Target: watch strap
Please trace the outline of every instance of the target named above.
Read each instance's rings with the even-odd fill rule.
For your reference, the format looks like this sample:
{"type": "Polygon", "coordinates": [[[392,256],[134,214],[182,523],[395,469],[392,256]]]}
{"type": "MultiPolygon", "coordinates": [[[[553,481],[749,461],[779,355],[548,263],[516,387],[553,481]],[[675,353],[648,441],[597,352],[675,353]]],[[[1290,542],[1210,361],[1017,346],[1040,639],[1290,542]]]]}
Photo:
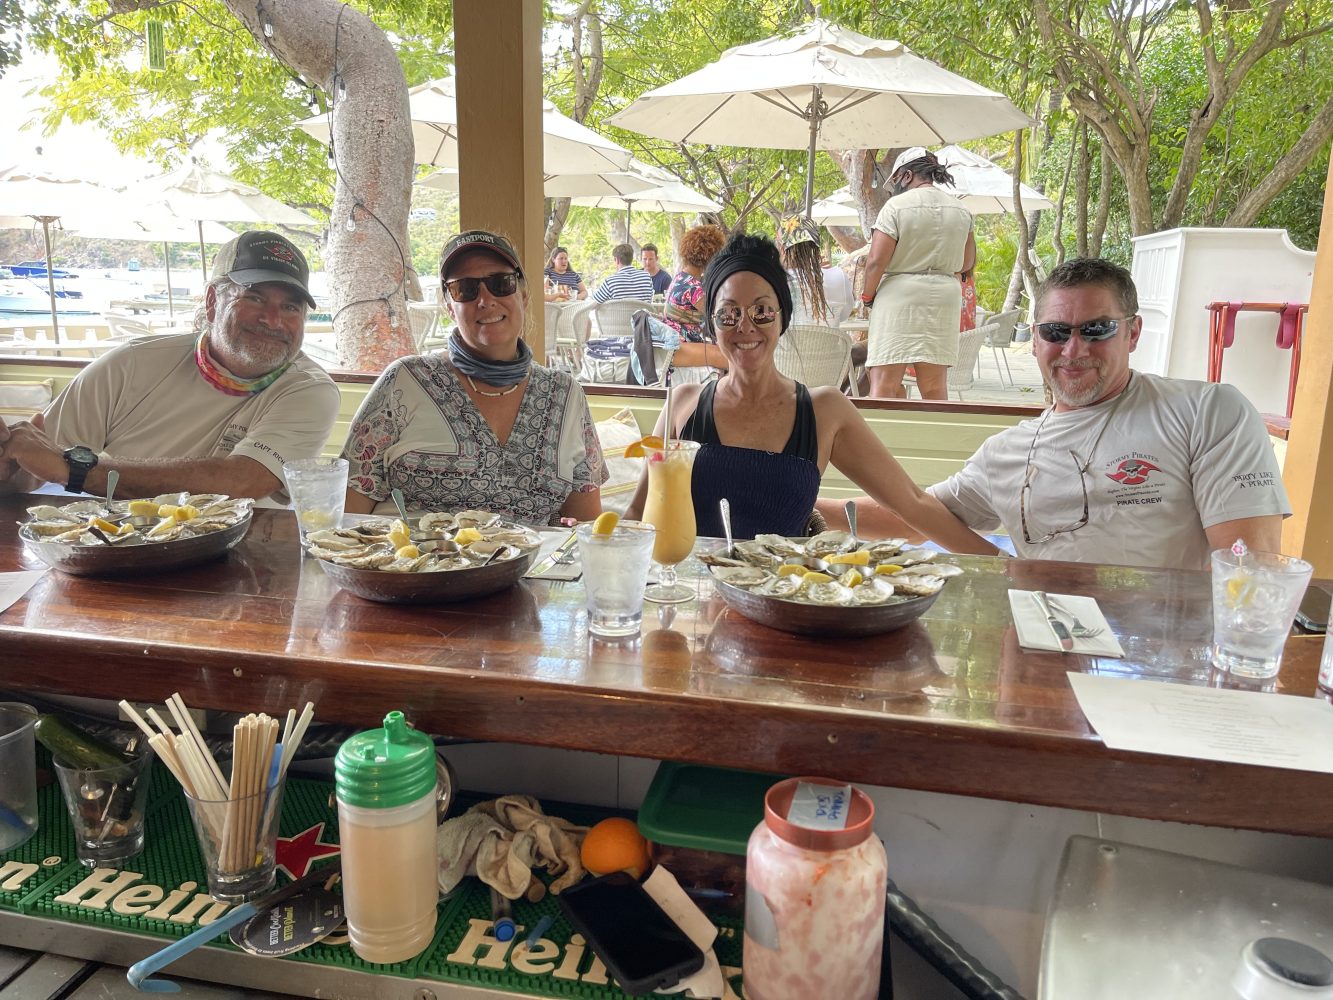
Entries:
{"type": "Polygon", "coordinates": [[[89,462],[79,461],[72,456],[73,448],[64,452],[64,457],[69,469],[69,477],[66,484],[66,491],[72,493],[84,492],[84,485],[87,475],[98,463],[97,455],[93,453],[93,459],[89,462]]]}

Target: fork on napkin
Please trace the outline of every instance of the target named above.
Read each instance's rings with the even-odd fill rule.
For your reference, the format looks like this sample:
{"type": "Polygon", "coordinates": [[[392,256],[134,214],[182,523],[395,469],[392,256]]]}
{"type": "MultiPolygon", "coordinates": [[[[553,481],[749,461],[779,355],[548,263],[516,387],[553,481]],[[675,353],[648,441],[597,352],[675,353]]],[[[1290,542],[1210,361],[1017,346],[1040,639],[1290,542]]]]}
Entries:
{"type": "MultiPolygon", "coordinates": [[[[1047,593],[1055,614],[1069,627],[1076,619],[1090,630],[1102,629],[1101,633],[1091,637],[1074,635],[1071,653],[1119,658],[1124,657],[1124,652],[1094,598],[1084,596],[1047,593]]],[[[1011,611],[1018,635],[1019,644],[1026,648],[1062,652],[1060,643],[1032,595],[1031,591],[1011,589],[1008,594],[1011,611]]]]}
{"type": "Polygon", "coordinates": [[[538,555],[529,571],[525,574],[525,578],[567,582],[579,579],[583,573],[577,545],[577,535],[572,531],[567,534],[560,532],[555,532],[544,538],[538,555]]]}

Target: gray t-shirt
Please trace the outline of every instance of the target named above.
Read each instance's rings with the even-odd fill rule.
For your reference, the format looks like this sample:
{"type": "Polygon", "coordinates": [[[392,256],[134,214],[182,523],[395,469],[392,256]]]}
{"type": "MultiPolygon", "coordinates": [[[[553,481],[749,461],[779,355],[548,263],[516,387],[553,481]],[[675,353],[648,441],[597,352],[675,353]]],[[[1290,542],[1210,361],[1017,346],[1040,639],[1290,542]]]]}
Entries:
{"type": "Polygon", "coordinates": [[[190,334],[145,337],[131,342],[90,363],[45,412],[46,432],[62,449],[81,444],[101,454],[137,459],[245,456],[260,463],[282,482],[282,466],[285,461],[319,455],[341,406],[339,392],[327,373],[302,353],[274,383],[253,396],[233,396],[216,389],[201,376],[194,358],[194,337],[190,334]]]}
{"type": "Polygon", "coordinates": [[[1259,413],[1233,386],[1134,374],[1117,409],[1116,397],[1093,406],[1026,421],[989,438],[960,472],[929,490],[966,524],[979,531],[1007,530],[1020,557],[1137,566],[1199,569],[1206,566],[1210,548],[1204,528],[1232,519],[1291,513],[1272,446],[1259,413]],[[1040,543],[1026,543],[1019,509],[1029,449],[1040,425],[1040,436],[1032,456],[1031,484],[1024,501],[1029,536],[1035,539],[1081,520],[1085,486],[1090,514],[1088,524],[1040,543]],[[1086,474],[1079,474],[1095,441],[1096,449],[1086,474]]]}

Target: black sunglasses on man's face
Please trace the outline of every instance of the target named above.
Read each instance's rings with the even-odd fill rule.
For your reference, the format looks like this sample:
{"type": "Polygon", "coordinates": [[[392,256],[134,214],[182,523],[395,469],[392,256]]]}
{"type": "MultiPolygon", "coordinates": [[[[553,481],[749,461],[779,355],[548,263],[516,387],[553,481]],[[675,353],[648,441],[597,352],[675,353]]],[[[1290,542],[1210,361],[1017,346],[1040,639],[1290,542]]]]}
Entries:
{"type": "Polygon", "coordinates": [[[1076,331],[1085,342],[1099,342],[1107,340],[1116,335],[1122,324],[1129,323],[1135,317],[1131,316],[1121,319],[1110,318],[1094,320],[1075,325],[1057,322],[1042,323],[1034,324],[1033,328],[1042,339],[1050,343],[1063,344],[1069,341],[1076,331]]]}

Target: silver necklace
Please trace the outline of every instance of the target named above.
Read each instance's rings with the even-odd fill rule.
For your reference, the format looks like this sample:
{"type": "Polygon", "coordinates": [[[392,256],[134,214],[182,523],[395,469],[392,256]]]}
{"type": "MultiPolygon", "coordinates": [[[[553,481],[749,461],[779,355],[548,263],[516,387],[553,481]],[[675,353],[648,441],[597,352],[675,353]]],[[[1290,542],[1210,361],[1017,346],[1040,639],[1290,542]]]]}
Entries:
{"type": "Polygon", "coordinates": [[[521,383],[517,383],[499,392],[489,392],[478,388],[471,375],[465,375],[466,379],[473,390],[479,395],[492,398],[496,398],[505,396],[515,391],[521,383]]]}

